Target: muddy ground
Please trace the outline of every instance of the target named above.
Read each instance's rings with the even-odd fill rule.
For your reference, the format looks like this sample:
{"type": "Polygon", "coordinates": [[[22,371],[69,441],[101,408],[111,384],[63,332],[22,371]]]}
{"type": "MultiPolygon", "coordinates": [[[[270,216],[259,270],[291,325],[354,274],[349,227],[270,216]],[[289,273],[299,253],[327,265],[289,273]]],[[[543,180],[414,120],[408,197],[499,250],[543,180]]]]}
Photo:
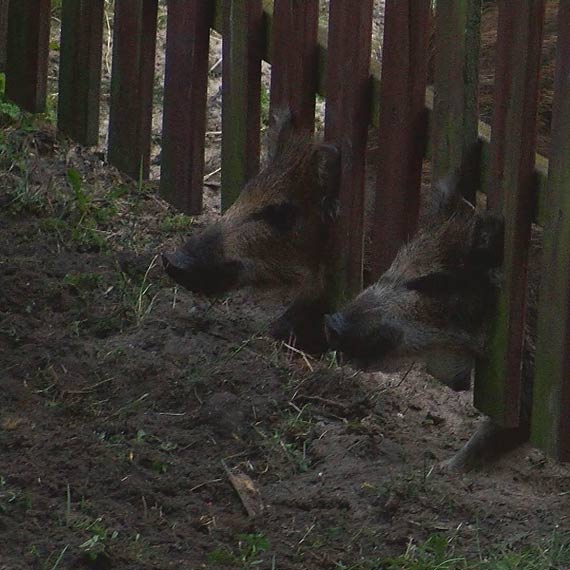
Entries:
{"type": "MultiPolygon", "coordinates": [[[[339,569],[460,568],[461,559],[484,561],[498,551],[544,551],[545,568],[570,568],[568,557],[549,566],[547,552],[568,550],[570,523],[570,469],[553,462],[527,445],[487,469],[467,474],[445,474],[434,467],[461,446],[479,420],[467,394],[450,393],[418,368],[398,375],[368,375],[337,367],[329,357],[316,361],[273,342],[264,333],[280,306],[246,291],[214,301],[174,288],[162,273],[155,256],[205,224],[215,214],[219,196],[216,186],[206,188],[208,209],[203,217],[183,218],[157,197],[157,182],[131,183],[107,165],[99,149],[85,150],[54,136],[53,127],[39,120],[4,118],[0,144],[0,566],[1,570],[86,568],[107,570],[182,568],[339,569]],[[242,502],[246,494],[241,480],[254,490],[251,502],[242,502]],[[433,561],[431,566],[413,566],[416,557],[433,561]]],[[[211,70],[208,166],[214,172],[219,155],[219,76],[211,70]]]]}

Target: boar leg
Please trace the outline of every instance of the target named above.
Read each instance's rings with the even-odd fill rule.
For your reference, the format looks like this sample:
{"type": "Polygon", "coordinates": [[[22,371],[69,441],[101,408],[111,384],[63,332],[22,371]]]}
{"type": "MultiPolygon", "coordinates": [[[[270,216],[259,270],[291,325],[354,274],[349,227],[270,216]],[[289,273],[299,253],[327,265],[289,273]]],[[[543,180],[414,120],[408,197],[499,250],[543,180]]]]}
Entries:
{"type": "Polygon", "coordinates": [[[482,466],[498,459],[504,454],[528,440],[529,436],[529,428],[527,424],[514,428],[503,428],[489,418],[485,418],[468,441],[454,456],[440,464],[441,468],[448,470],[466,471],[478,466],[482,466]]]}
{"type": "Polygon", "coordinates": [[[324,332],[324,316],[330,309],[327,303],[321,299],[311,299],[301,298],[294,301],[279,318],[274,321],[270,327],[269,333],[274,339],[293,344],[297,348],[311,354],[321,355],[328,349],[324,332]]]}

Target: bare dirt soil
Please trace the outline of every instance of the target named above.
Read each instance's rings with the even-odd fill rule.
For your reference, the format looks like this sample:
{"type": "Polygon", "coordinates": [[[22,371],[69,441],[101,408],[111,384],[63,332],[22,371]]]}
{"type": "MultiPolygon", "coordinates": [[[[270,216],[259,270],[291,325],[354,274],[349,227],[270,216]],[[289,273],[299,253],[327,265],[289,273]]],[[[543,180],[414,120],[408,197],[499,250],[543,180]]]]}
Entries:
{"type": "MultiPolygon", "coordinates": [[[[412,568],[415,553],[423,552],[434,564],[420,568],[454,568],[453,559],[483,560],[498,549],[521,551],[539,544],[562,548],[570,542],[570,471],[527,445],[487,469],[467,474],[447,474],[433,468],[462,445],[479,421],[468,394],[452,394],[419,369],[396,375],[365,375],[284,349],[263,334],[280,308],[242,292],[214,301],[174,288],[162,273],[155,256],[215,217],[218,189],[206,188],[208,211],[200,218],[181,217],[157,197],[156,182],[138,184],[126,180],[103,162],[101,152],[84,150],[55,137],[51,126],[25,120],[3,124],[0,147],[0,570],[87,568],[101,570],[184,568],[337,569],[412,568]]],[[[209,131],[219,131],[218,94],[212,71],[209,131]]],[[[209,146],[208,165],[215,170],[217,142],[209,146]]]]}

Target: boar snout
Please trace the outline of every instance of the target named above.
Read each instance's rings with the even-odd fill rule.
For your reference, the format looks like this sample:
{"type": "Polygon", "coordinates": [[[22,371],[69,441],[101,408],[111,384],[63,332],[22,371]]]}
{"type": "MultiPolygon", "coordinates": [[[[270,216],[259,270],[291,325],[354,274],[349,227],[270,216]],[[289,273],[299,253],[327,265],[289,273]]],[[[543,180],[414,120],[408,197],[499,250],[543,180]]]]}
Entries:
{"type": "Polygon", "coordinates": [[[244,266],[240,261],[234,260],[207,261],[196,258],[184,251],[179,250],[172,253],[166,253],[162,254],[163,265],[166,272],[176,283],[193,292],[214,295],[224,293],[238,284],[244,266]]]}
{"type": "Polygon", "coordinates": [[[398,327],[386,322],[379,327],[371,330],[354,315],[340,312],[325,316],[325,335],[329,349],[337,351],[344,362],[351,363],[358,368],[367,371],[390,371],[394,369],[394,359],[387,356],[396,353],[402,338],[402,332],[398,327]]]}
{"type": "Polygon", "coordinates": [[[162,253],[161,257],[162,257],[163,266],[167,274],[171,275],[171,273],[179,272],[187,270],[191,266],[192,262],[191,257],[185,253],[180,251],[176,251],[171,253],[162,253]]]}

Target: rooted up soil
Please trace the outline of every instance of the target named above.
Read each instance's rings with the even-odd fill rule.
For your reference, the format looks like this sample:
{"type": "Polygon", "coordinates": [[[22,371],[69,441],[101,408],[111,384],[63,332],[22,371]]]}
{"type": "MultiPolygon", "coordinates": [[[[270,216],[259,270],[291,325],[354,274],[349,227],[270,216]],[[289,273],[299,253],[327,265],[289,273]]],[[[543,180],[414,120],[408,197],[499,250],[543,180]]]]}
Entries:
{"type": "Polygon", "coordinates": [[[487,470],[462,476],[440,473],[434,466],[462,444],[478,420],[468,396],[450,393],[418,369],[405,375],[362,375],[285,350],[263,334],[276,309],[253,301],[247,292],[214,302],[173,288],[154,261],[154,256],[189,230],[157,197],[152,183],[141,187],[123,180],[96,156],[56,141],[48,129],[28,133],[6,132],[0,204],[0,365],[2,384],[0,411],[0,535],[0,567],[8,569],[49,568],[245,568],[257,560],[260,568],[372,568],[375,560],[398,555],[436,534],[446,537],[456,552],[477,558],[497,546],[522,547],[568,529],[570,473],[527,446],[487,470]],[[228,474],[236,470],[249,477],[259,496],[249,517],[228,474]],[[79,175],[80,185],[72,189],[70,171],[79,175]]]}
{"type": "MultiPolygon", "coordinates": [[[[498,549],[523,550],[536,544],[568,545],[570,522],[570,470],[551,461],[528,445],[483,470],[467,474],[448,474],[435,467],[463,444],[479,420],[467,394],[455,394],[440,386],[419,368],[399,375],[359,374],[326,358],[319,362],[271,341],[264,333],[280,307],[243,292],[214,301],[176,289],[164,276],[155,257],[216,216],[217,186],[206,188],[206,215],[192,220],[178,215],[157,197],[156,182],[139,185],[125,180],[103,162],[101,152],[88,152],[55,138],[51,128],[36,124],[4,128],[0,147],[0,569],[153,569],[177,568],[344,569],[416,568],[387,560],[406,553],[410,561],[427,541],[449,557],[481,560],[498,549]]],[[[206,172],[213,173],[219,164],[219,77],[214,66],[220,38],[213,38],[206,172]]],[[[155,158],[158,153],[160,117],[155,117],[155,158]]],[[[163,63],[163,34],[159,39],[159,68],[163,63]]]]}

